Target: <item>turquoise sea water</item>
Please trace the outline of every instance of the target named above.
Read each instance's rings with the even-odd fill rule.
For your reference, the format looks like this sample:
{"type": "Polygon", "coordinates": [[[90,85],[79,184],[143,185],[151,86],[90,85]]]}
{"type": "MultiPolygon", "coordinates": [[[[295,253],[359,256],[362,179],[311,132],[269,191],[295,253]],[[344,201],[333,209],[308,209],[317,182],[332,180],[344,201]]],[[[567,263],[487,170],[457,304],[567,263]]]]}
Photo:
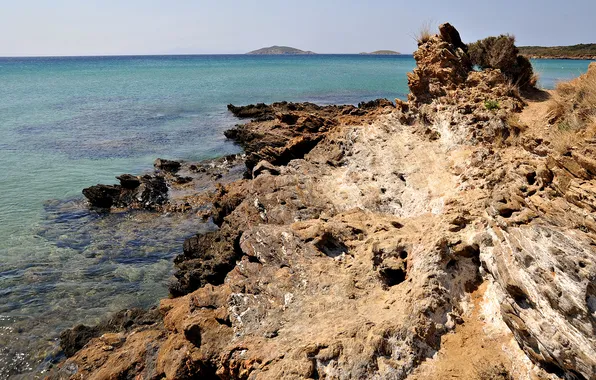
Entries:
{"type": "MultiPolygon", "coordinates": [[[[0,58],[0,162],[3,166],[0,176],[0,378],[29,378],[57,359],[57,334],[76,323],[94,323],[107,313],[134,306],[148,307],[167,294],[166,285],[172,269],[171,258],[180,251],[183,238],[209,227],[190,219],[176,216],[164,216],[155,220],[142,213],[104,216],[88,212],[82,200],[81,189],[97,183],[113,183],[116,175],[128,172],[137,174],[149,169],[156,157],[197,160],[238,152],[239,148],[223,138],[223,131],[238,122],[226,110],[226,105],[279,101],[310,101],[321,104],[352,103],[379,98],[404,98],[408,92],[406,74],[415,67],[411,56],[318,55],[314,56],[196,56],[60,58],[0,58]]],[[[558,80],[572,78],[586,71],[588,61],[533,61],[544,87],[552,88],[558,80]]]]}

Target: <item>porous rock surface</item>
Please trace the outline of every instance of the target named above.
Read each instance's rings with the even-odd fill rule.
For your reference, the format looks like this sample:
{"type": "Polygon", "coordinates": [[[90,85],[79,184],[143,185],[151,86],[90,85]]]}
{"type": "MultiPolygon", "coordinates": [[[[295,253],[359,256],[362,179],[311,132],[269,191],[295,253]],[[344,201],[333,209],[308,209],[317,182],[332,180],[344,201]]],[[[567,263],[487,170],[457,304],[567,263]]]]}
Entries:
{"type": "Polygon", "coordinates": [[[596,222],[593,215],[596,207],[594,146],[588,142],[563,154],[553,150],[547,138],[522,129],[509,121],[525,105],[498,70],[472,72],[452,27],[441,26],[441,32],[419,47],[416,70],[409,78],[412,93],[408,104],[383,102],[357,107],[323,107],[283,103],[230,110],[256,119],[227,133],[247,149],[246,178],[219,186],[210,200],[217,231],[189,239],[176,261],[177,273],[171,288],[174,298],[162,300],[159,307],[164,322],[120,332],[117,346],[105,343],[114,336],[94,338],[53,372],[49,378],[119,379],[123,378],[166,379],[217,378],[226,379],[328,379],[481,378],[477,369],[488,364],[482,361],[443,367],[450,341],[469,326],[478,326],[468,338],[479,343],[478,355],[505,368],[489,378],[541,379],[592,379],[596,373],[596,222]],[[499,109],[487,109],[486,100],[498,101],[499,109]],[[449,373],[436,372],[438,368],[451,368],[449,373]]]}

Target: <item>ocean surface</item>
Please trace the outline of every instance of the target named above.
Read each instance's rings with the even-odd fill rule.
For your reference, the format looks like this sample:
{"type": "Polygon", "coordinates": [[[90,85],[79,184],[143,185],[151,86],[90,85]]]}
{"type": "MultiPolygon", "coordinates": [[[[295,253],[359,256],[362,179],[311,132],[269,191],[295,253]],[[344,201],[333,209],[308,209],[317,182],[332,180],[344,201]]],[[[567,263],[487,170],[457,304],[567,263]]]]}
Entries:
{"type": "MultiPolygon", "coordinates": [[[[408,92],[406,74],[416,66],[411,56],[320,55],[312,56],[220,56],[79,57],[73,58],[0,58],[0,211],[0,379],[36,378],[61,357],[58,347],[59,332],[78,323],[94,324],[107,314],[131,307],[149,307],[167,295],[167,283],[172,274],[172,257],[180,252],[185,237],[211,228],[187,217],[167,214],[154,219],[143,212],[103,215],[88,211],[80,193],[83,188],[99,183],[114,183],[116,175],[123,173],[139,174],[150,169],[155,158],[201,160],[241,151],[224,137],[222,132],[239,122],[226,111],[226,105],[281,101],[309,101],[321,104],[356,103],[377,98],[404,98],[408,92]]],[[[586,71],[589,61],[537,60],[532,63],[541,77],[540,85],[551,89],[558,81],[575,77],[586,71]]]]}

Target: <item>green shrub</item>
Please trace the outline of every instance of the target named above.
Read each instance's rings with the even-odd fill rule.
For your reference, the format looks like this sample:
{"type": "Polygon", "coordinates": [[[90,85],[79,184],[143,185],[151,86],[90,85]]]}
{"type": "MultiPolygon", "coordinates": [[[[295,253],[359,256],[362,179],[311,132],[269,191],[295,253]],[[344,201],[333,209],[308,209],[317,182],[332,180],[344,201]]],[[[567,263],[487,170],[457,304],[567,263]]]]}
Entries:
{"type": "Polygon", "coordinates": [[[484,103],[486,109],[491,110],[496,110],[500,109],[500,106],[498,101],[492,100],[486,100],[484,103]]]}
{"type": "Polygon", "coordinates": [[[526,57],[519,55],[519,51],[515,44],[515,37],[508,35],[502,35],[497,37],[489,37],[468,45],[468,53],[473,65],[479,66],[482,69],[498,69],[509,79],[520,88],[525,88],[534,87],[536,83],[536,78],[534,75],[532,66],[530,62],[526,57]]]}

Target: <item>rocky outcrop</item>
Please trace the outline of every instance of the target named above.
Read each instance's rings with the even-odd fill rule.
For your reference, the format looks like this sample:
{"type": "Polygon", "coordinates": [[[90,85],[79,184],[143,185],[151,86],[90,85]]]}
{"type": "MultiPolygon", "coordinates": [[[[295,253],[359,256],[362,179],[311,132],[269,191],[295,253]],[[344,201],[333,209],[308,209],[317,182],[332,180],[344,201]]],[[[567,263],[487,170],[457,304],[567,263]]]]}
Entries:
{"type": "MultiPolygon", "coordinates": [[[[164,324],[129,328],[108,351],[105,336],[92,339],[53,373],[51,378],[118,378],[129,377],[178,379],[205,378],[238,379],[375,378],[379,379],[440,378],[591,379],[595,376],[596,233],[594,184],[596,148],[587,140],[564,152],[554,150],[554,142],[541,125],[533,127],[518,119],[524,102],[500,70],[471,71],[465,48],[455,28],[445,25],[416,52],[417,68],[409,77],[412,93],[408,103],[371,102],[358,107],[284,103],[230,108],[255,119],[226,133],[247,149],[245,178],[218,185],[209,194],[210,214],[217,230],[188,239],[175,263],[176,273],[170,289],[174,297],[160,302],[159,311],[164,324]],[[462,344],[454,347],[449,338],[460,336],[462,344]],[[459,355],[452,350],[475,347],[459,355]]],[[[81,329],[81,338],[72,339],[79,347],[95,330],[81,329]]]]}
{"type": "Polygon", "coordinates": [[[408,97],[411,103],[418,104],[429,103],[434,99],[447,96],[449,92],[454,90],[465,83],[472,66],[458,32],[450,24],[444,24],[439,28],[445,36],[438,35],[432,36],[429,40],[422,44],[414,54],[417,65],[413,72],[408,73],[408,83],[410,90],[408,97]]]}
{"type": "Polygon", "coordinates": [[[325,134],[333,127],[345,122],[355,122],[379,113],[379,110],[388,110],[396,106],[385,98],[361,103],[356,107],[350,105],[342,106],[320,106],[310,103],[290,103],[286,102],[274,103],[269,106],[261,104],[237,107],[229,104],[228,109],[239,117],[252,117],[253,121],[246,124],[238,125],[234,128],[225,132],[225,136],[237,142],[243,147],[246,154],[247,177],[251,175],[254,166],[261,161],[266,161],[273,165],[285,165],[292,160],[302,158],[319,143],[325,134]]]}
{"type": "MultiPolygon", "coordinates": [[[[332,127],[391,111],[395,106],[390,102],[383,99],[358,106],[329,106],[323,107],[308,103],[299,104],[289,103],[275,103],[268,107],[276,116],[275,120],[253,121],[226,132],[227,136],[238,142],[245,148],[246,156],[245,164],[247,168],[245,177],[252,178],[257,182],[238,182],[218,188],[212,199],[213,207],[211,213],[213,220],[221,229],[217,232],[191,238],[184,244],[184,253],[175,260],[176,271],[174,280],[170,286],[170,292],[177,296],[189,293],[207,284],[219,285],[224,282],[226,274],[234,268],[236,261],[244,255],[238,246],[241,233],[254,223],[272,222],[272,217],[277,221],[273,223],[285,224],[292,220],[294,212],[315,217],[325,208],[322,204],[311,211],[315,196],[302,199],[301,190],[292,188],[292,184],[299,185],[303,181],[294,177],[281,176],[285,167],[293,160],[302,159],[318,144],[332,127]],[[278,199],[294,199],[285,203],[279,216],[271,210],[271,202],[277,203],[277,199],[257,199],[246,206],[246,197],[254,183],[260,184],[262,192],[269,193],[269,198],[279,190],[278,199]],[[281,178],[286,178],[279,185],[274,182],[281,178]],[[231,214],[236,215],[236,219],[230,223],[231,214]],[[295,115],[291,119],[286,115],[295,115]]],[[[259,114],[256,120],[263,120],[259,114]]]]}
{"type": "MultiPolygon", "coordinates": [[[[596,252],[594,248],[596,227],[594,223],[594,161],[591,157],[596,152],[593,140],[575,136],[573,147],[561,150],[559,140],[565,138],[554,124],[546,134],[541,124],[527,132],[524,141],[525,150],[517,147],[500,152],[500,160],[491,159],[486,162],[487,170],[494,169],[493,176],[486,177],[496,183],[487,208],[494,245],[485,249],[481,257],[487,271],[498,286],[502,317],[515,335],[520,345],[531,359],[560,376],[575,379],[592,379],[596,374],[596,325],[593,290],[596,277],[596,252]],[[501,167],[512,167],[506,173],[501,167]]],[[[575,81],[580,82],[590,76],[589,72],[575,81]]],[[[542,112],[540,120],[546,120],[549,115],[542,112]]]]}
{"type": "Polygon", "coordinates": [[[181,163],[177,161],[170,160],[158,158],[154,163],[154,167],[162,171],[172,173],[176,173],[181,167],[181,163]]]}
{"type": "Polygon", "coordinates": [[[118,177],[121,185],[101,185],[101,184],[84,189],[83,194],[88,200],[91,206],[98,208],[109,209],[112,207],[123,208],[141,208],[152,209],[167,202],[168,196],[168,189],[164,177],[147,175],[141,176],[133,176],[128,173],[118,177]]]}
{"type": "Polygon", "coordinates": [[[121,184],[115,185],[106,185],[100,184],[83,189],[83,194],[87,199],[91,207],[106,211],[111,209],[122,211],[139,209],[164,212],[189,212],[194,211],[198,213],[205,210],[209,202],[210,192],[214,190],[217,184],[224,184],[237,179],[242,174],[244,166],[244,157],[240,155],[231,155],[215,160],[208,160],[200,163],[186,162],[158,159],[154,163],[155,171],[139,176],[124,174],[116,177],[121,184]]]}
{"type": "Polygon", "coordinates": [[[470,58],[457,30],[449,24],[444,24],[439,27],[441,33],[430,38],[420,46],[414,55],[417,65],[414,71],[408,74],[408,81],[411,92],[409,96],[409,109],[424,127],[424,132],[432,138],[449,137],[456,144],[467,142],[475,144],[482,141],[490,142],[507,139],[512,131],[508,124],[507,118],[512,113],[521,111],[524,105],[518,90],[500,70],[490,69],[473,72],[470,58]]]}

